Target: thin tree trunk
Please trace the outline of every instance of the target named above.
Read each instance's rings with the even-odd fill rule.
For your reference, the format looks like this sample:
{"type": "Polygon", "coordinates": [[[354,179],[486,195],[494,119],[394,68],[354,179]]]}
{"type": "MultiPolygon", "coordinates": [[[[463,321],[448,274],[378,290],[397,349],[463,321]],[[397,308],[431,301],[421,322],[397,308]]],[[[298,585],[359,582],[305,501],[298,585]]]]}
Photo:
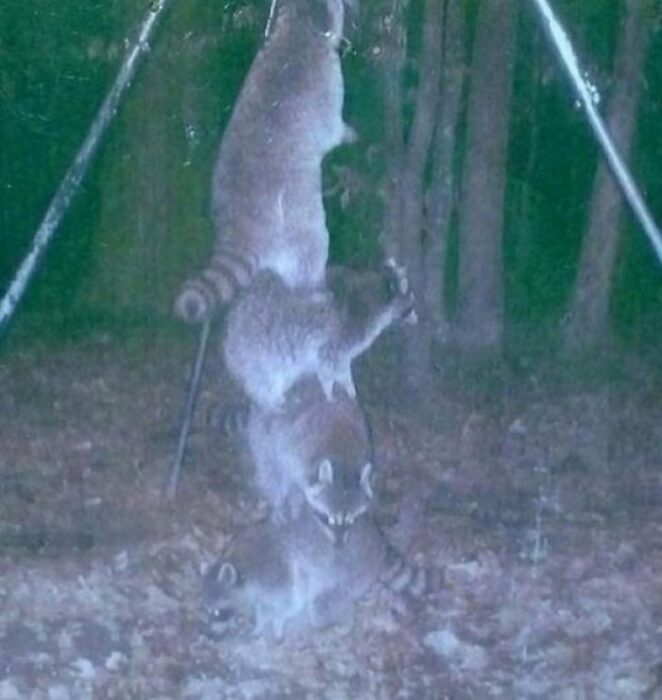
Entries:
{"type": "Polygon", "coordinates": [[[429,380],[431,341],[429,316],[425,286],[425,268],[423,242],[424,188],[424,175],[434,131],[439,96],[442,52],[443,6],[440,0],[425,0],[422,52],[413,123],[408,138],[401,186],[402,208],[401,248],[403,261],[407,266],[409,279],[417,302],[419,325],[408,332],[402,371],[408,387],[418,392],[429,380]]]}
{"type": "Polygon", "coordinates": [[[471,85],[468,108],[467,153],[465,157],[460,206],[460,244],[459,257],[457,339],[462,348],[476,350],[495,350],[500,346],[503,335],[502,229],[510,103],[517,13],[515,0],[482,0],[479,7],[472,62],[471,85]]]}
{"type": "Polygon", "coordinates": [[[426,204],[424,256],[425,302],[428,314],[430,341],[434,338],[444,341],[448,340],[448,321],[445,308],[444,287],[447,243],[455,191],[454,159],[456,148],[457,123],[460,110],[465,71],[464,62],[465,55],[464,40],[464,4],[462,0],[447,0],[445,7],[442,80],[442,91],[439,99],[436,119],[431,182],[425,196],[426,204]]]}
{"type": "MultiPolygon", "coordinates": [[[[564,330],[564,347],[569,352],[590,349],[606,337],[609,324],[609,302],[618,243],[622,206],[621,194],[606,162],[601,160],[594,180],[588,224],[580,256],[576,281],[564,330]]],[[[622,29],[619,36],[614,69],[613,89],[607,112],[607,124],[611,135],[625,162],[629,159],[641,84],[641,71],[649,35],[650,5],[644,0],[625,0],[626,11],[622,29]]]]}
{"type": "Polygon", "coordinates": [[[390,0],[390,13],[382,19],[383,43],[382,79],[383,83],[385,144],[387,175],[387,198],[384,210],[384,222],[382,234],[382,247],[387,257],[400,258],[400,233],[402,229],[401,186],[401,177],[404,161],[404,126],[402,114],[403,95],[402,84],[402,73],[406,59],[406,29],[405,18],[408,0],[390,0]]]}

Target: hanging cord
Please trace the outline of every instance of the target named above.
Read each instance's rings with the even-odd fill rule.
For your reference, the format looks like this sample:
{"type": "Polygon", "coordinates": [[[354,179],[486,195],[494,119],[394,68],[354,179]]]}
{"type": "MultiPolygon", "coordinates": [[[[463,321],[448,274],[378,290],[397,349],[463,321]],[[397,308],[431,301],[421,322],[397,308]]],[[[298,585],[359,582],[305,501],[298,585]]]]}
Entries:
{"type": "Polygon", "coordinates": [[[195,409],[200,382],[205,360],[211,324],[211,318],[207,318],[202,325],[199,338],[197,356],[190,376],[183,416],[175,460],[172,467],[168,484],[167,495],[172,501],[176,496],[181,469],[186,450],[191,421],[195,409]]]}
{"type": "Polygon", "coordinates": [[[147,14],[141,23],[139,35],[128,51],[113,85],[104,100],[75,158],[61,182],[35,235],[29,252],[20,266],[0,303],[0,335],[6,327],[14,313],[38,264],[79,187],[97,150],[100,140],[115,115],[120,102],[134,76],[141,59],[149,51],[149,40],[162,14],[172,0],[151,0],[147,14]]]}
{"type": "Polygon", "coordinates": [[[662,264],[662,235],[643,199],[629,171],[611,138],[595,105],[592,93],[582,75],[578,60],[568,37],[546,0],[533,0],[546,24],[549,35],[584,107],[590,124],[617,181],[624,195],[650,241],[659,260],[662,264]]]}

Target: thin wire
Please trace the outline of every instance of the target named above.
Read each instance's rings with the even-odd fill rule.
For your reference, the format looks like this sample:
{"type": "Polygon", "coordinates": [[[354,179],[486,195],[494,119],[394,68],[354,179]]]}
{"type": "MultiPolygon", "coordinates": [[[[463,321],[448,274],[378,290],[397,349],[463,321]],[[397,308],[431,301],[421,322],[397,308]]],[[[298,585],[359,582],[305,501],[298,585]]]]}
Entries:
{"type": "Polygon", "coordinates": [[[578,60],[566,32],[554,14],[547,0],[533,0],[547,26],[548,33],[551,38],[560,58],[568,73],[580,99],[586,110],[589,122],[600,144],[615,177],[640,224],[649,239],[660,262],[662,263],[662,235],[643,199],[628,169],[615,146],[595,105],[592,93],[582,75],[578,60]]]}
{"type": "Polygon", "coordinates": [[[35,235],[30,249],[17,271],[0,304],[0,335],[6,327],[14,313],[36,268],[79,187],[97,150],[100,140],[115,115],[121,99],[132,80],[142,57],[149,49],[149,40],[160,17],[166,8],[174,0],[151,0],[147,14],[143,20],[138,37],[128,50],[114,83],[104,100],[74,160],[62,180],[35,235]]]}
{"type": "Polygon", "coordinates": [[[200,332],[197,356],[190,377],[184,411],[184,415],[179,435],[176,457],[171,470],[167,492],[168,499],[173,500],[176,496],[180,474],[186,450],[190,426],[196,403],[200,380],[205,359],[211,323],[211,318],[207,318],[203,324],[200,332]]]}

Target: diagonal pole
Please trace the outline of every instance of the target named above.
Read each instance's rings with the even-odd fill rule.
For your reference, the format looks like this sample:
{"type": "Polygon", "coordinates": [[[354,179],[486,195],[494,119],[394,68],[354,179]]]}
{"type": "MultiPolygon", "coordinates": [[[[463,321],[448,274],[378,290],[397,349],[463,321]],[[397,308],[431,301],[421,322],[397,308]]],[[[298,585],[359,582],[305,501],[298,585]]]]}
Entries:
{"type": "Polygon", "coordinates": [[[0,335],[5,330],[16,309],[37,266],[46,250],[81,183],[98,148],[101,139],[116,113],[119,104],[134,76],[140,61],[149,49],[149,40],[163,13],[173,0],[152,0],[140,26],[138,37],[129,48],[114,83],[105,98],[79,150],[61,182],[34,237],[30,250],[18,269],[0,304],[0,335]]]}
{"type": "Polygon", "coordinates": [[[180,474],[186,449],[191,422],[195,407],[203,368],[205,359],[211,325],[211,318],[207,318],[202,325],[199,338],[197,356],[190,376],[185,403],[183,418],[180,430],[176,455],[170,474],[167,491],[168,500],[173,500],[176,496],[180,474]]]}
{"type": "Polygon", "coordinates": [[[661,264],[662,262],[662,235],[639,191],[627,167],[623,161],[595,105],[593,94],[582,75],[578,60],[567,34],[554,14],[547,0],[533,0],[546,27],[553,44],[571,80],[577,94],[586,111],[589,123],[602,149],[616,180],[650,242],[661,264]]]}

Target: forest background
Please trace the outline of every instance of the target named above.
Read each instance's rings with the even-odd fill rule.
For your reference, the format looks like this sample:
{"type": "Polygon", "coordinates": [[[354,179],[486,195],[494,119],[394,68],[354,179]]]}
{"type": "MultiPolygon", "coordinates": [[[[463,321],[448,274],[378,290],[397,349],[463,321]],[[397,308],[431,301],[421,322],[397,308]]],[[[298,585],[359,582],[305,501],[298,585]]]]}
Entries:
{"type": "MultiPolygon", "coordinates": [[[[420,305],[421,322],[407,339],[402,356],[407,381],[421,387],[440,349],[534,357],[559,351],[601,353],[608,347],[657,358],[662,332],[662,276],[658,260],[601,163],[600,152],[531,4],[509,0],[373,0],[354,17],[343,62],[346,86],[345,116],[361,136],[356,144],[340,148],[325,163],[326,202],[333,261],[360,267],[376,265],[384,254],[396,254],[409,268],[420,305]]],[[[267,2],[174,2],[126,99],[12,326],[12,333],[32,333],[51,338],[84,334],[100,327],[127,329],[169,326],[173,296],[183,280],[206,261],[214,234],[209,216],[209,180],[219,140],[262,34],[268,11],[267,2]]],[[[128,0],[63,3],[6,1],[0,7],[0,288],[6,289],[63,174],[87,130],[145,10],[145,3],[128,0]]],[[[662,218],[662,180],[657,169],[662,156],[662,45],[660,0],[558,0],[554,4],[601,99],[600,106],[654,216],[662,218]]]]}

